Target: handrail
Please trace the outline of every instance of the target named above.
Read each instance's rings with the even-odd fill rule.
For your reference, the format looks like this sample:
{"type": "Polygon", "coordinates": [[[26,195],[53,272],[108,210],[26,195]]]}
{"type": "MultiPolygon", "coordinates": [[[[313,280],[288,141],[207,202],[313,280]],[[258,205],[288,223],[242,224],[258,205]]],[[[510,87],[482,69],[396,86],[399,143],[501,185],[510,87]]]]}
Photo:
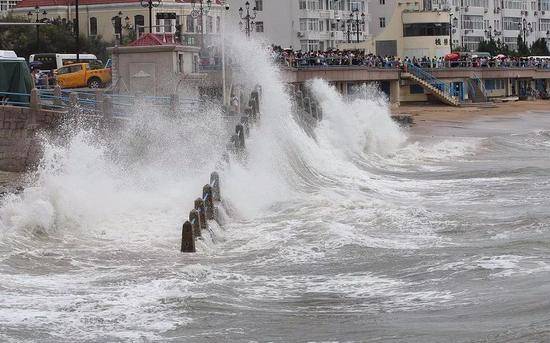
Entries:
{"type": "Polygon", "coordinates": [[[453,89],[449,84],[442,81],[438,79],[431,74],[420,68],[411,63],[408,63],[406,71],[433,86],[452,98],[457,97],[453,89]]]}

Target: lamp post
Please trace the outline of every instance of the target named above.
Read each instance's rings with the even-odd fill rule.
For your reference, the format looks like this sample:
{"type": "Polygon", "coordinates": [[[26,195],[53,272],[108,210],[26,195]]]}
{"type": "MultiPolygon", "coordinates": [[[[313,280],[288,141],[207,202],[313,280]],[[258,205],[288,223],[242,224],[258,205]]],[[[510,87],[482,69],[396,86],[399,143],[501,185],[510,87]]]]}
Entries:
{"type": "Polygon", "coordinates": [[[528,34],[528,30],[529,32],[531,29],[531,22],[527,23],[527,20],[524,18],[522,21],[523,40],[524,45],[527,46],[526,38],[528,34]]]}
{"type": "MultiPolygon", "coordinates": [[[[246,22],[245,31],[246,35],[249,39],[250,36],[251,30],[251,25],[254,25],[254,21],[252,20],[256,19],[257,15],[257,10],[255,6],[252,10],[253,12],[254,13],[250,14],[250,2],[246,1],[245,5],[246,11],[246,15],[243,15],[244,11],[242,7],[239,8],[239,14],[240,18],[246,22]]],[[[241,20],[240,25],[242,29],[243,24],[241,20]]]]}
{"type": "Polygon", "coordinates": [[[487,39],[488,37],[490,42],[493,38],[493,35],[492,26],[489,26],[487,31],[486,29],[485,32],[484,30],[486,37],[487,35],[487,39]]]}
{"type": "MultiPolygon", "coordinates": [[[[351,20],[349,19],[342,22],[341,28],[344,34],[347,34],[347,43],[351,43],[351,20]],[[347,31],[346,29],[347,27],[347,31]]],[[[337,17],[337,20],[338,26],[341,19],[337,17]]]]}
{"type": "Polygon", "coordinates": [[[360,38],[360,31],[359,27],[360,23],[364,25],[365,23],[365,13],[361,13],[359,16],[359,10],[356,8],[350,15],[350,19],[352,23],[355,23],[356,33],[356,42],[359,43],[360,41],[359,36],[360,38]],[[361,20],[358,18],[361,17],[361,20]]]}
{"type": "Polygon", "coordinates": [[[200,42],[201,50],[204,49],[204,28],[203,21],[204,15],[208,14],[211,8],[212,2],[211,0],[205,0],[207,1],[199,0],[199,7],[198,11],[195,7],[196,5],[196,0],[192,0],[193,11],[192,9],[191,14],[191,15],[193,19],[201,18],[199,19],[200,31],[200,42]],[[206,3],[206,7],[205,8],[204,3],[206,3]]]}
{"type": "MultiPolygon", "coordinates": [[[[227,90],[226,81],[226,76],[225,53],[225,12],[222,13],[221,24],[221,34],[222,56],[222,85],[223,89],[222,92],[223,100],[223,104],[224,106],[228,104],[227,90]]],[[[229,5],[224,1],[222,1],[222,6],[224,7],[226,12],[230,9],[229,5]]]]}
{"type": "MultiPolygon", "coordinates": [[[[451,53],[453,50],[453,39],[452,35],[453,33],[453,29],[457,29],[456,28],[458,25],[458,19],[459,18],[455,17],[452,19],[452,23],[450,29],[450,45],[451,53]]],[[[452,17],[452,13],[450,16],[452,17]]]]}
{"type": "MultiPolygon", "coordinates": [[[[121,45],[123,44],[123,40],[122,21],[122,16],[123,14],[120,10],[118,14],[118,15],[111,18],[111,22],[112,22],[114,28],[115,36],[115,38],[118,30],[119,36],[119,44],[121,45]]],[[[129,22],[129,18],[127,16],[128,20],[129,22]]],[[[116,42],[116,37],[115,40],[116,42]]]]}
{"type": "Polygon", "coordinates": [[[152,33],[152,9],[160,6],[161,0],[140,0],[140,3],[142,7],[150,9],[149,10],[149,32],[152,33]]]}
{"type": "Polygon", "coordinates": [[[42,18],[44,19],[40,20],[39,16],[41,13],[44,17],[48,14],[46,10],[40,11],[40,8],[37,4],[34,9],[34,13],[31,11],[28,12],[27,15],[29,17],[29,21],[35,13],[36,15],[35,23],[37,23],[36,28],[36,47],[37,51],[35,52],[39,53],[40,47],[40,33],[39,29],[40,25],[38,25],[38,23],[43,22],[47,18],[42,18]]]}

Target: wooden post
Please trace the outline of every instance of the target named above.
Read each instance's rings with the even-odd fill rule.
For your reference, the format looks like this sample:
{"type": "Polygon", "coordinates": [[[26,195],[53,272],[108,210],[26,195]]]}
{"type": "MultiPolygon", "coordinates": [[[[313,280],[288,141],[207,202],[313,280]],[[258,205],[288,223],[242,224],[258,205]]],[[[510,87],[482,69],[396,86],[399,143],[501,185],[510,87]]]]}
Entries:
{"type": "Polygon", "coordinates": [[[199,212],[194,209],[190,211],[189,217],[189,221],[192,225],[195,238],[196,237],[200,237],[202,236],[201,231],[201,225],[199,212]]]}
{"type": "Polygon", "coordinates": [[[220,178],[218,173],[216,172],[212,172],[210,176],[210,184],[212,188],[212,193],[214,202],[215,201],[221,201],[220,182],[220,178]]]}
{"type": "Polygon", "coordinates": [[[311,114],[312,113],[311,108],[311,101],[309,97],[305,97],[303,102],[304,106],[304,110],[309,114],[311,114]]]}
{"type": "Polygon", "coordinates": [[[205,207],[205,215],[207,219],[213,220],[214,218],[214,205],[213,192],[212,187],[208,184],[203,187],[203,196],[205,207]]]}
{"type": "Polygon", "coordinates": [[[37,110],[39,110],[41,107],[40,98],[39,93],[37,88],[33,88],[31,91],[30,96],[30,108],[37,110]]]}
{"type": "Polygon", "coordinates": [[[249,123],[249,117],[247,116],[242,116],[240,120],[240,122],[243,126],[245,131],[245,135],[248,136],[249,136],[250,132],[249,123]]]}
{"type": "Polygon", "coordinates": [[[113,115],[112,111],[113,109],[112,98],[108,96],[104,96],[103,98],[102,107],[102,111],[104,119],[109,120],[112,116],[113,115]]]}
{"type": "Polygon", "coordinates": [[[69,95],[69,102],[71,109],[75,109],[78,105],[78,94],[74,92],[71,92],[69,95]]]}
{"type": "Polygon", "coordinates": [[[245,147],[245,138],[244,129],[242,124],[238,124],[237,126],[236,124],[235,134],[236,132],[237,138],[236,147],[239,149],[244,149],[245,147]]]}
{"type": "Polygon", "coordinates": [[[192,224],[188,221],[186,221],[183,225],[182,230],[181,251],[182,252],[188,253],[192,253],[196,252],[195,243],[194,232],[192,226],[192,224]]]}
{"type": "Polygon", "coordinates": [[[62,99],[62,91],[60,86],[59,85],[55,85],[53,92],[54,99],[53,100],[53,104],[56,106],[62,106],[63,104],[61,97],[62,99]]]}
{"type": "Polygon", "coordinates": [[[104,91],[101,89],[96,89],[95,94],[95,110],[100,113],[102,113],[102,109],[104,97],[104,91]]]}
{"type": "Polygon", "coordinates": [[[175,112],[177,110],[179,103],[179,95],[177,94],[172,94],[170,97],[170,108],[172,112],[175,112]]]}
{"type": "Polygon", "coordinates": [[[199,198],[197,198],[194,203],[194,209],[198,211],[200,220],[200,224],[202,230],[207,228],[206,216],[205,211],[205,207],[203,199],[199,198]]]}

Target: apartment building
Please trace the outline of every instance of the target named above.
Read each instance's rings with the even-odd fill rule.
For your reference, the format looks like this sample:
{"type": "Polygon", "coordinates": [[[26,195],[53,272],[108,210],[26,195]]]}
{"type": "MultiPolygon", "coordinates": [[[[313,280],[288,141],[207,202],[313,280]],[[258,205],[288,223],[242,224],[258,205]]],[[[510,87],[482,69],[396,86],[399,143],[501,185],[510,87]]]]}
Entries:
{"type": "MultiPolygon", "coordinates": [[[[219,1],[212,1],[210,8],[204,0],[202,22],[200,14],[200,1],[184,0],[162,0],[158,7],[154,7],[152,11],[152,29],[154,33],[175,34],[176,28],[180,28],[181,36],[186,45],[199,45],[203,39],[206,46],[213,43],[218,39],[221,28],[221,17],[225,11],[219,1]]],[[[121,35],[126,36],[132,31],[141,34],[149,31],[149,10],[141,5],[139,0],[79,0],[79,25],[81,34],[88,36],[100,36],[107,41],[112,41],[121,35]]],[[[29,11],[34,12],[35,6],[39,6],[40,11],[46,10],[46,15],[40,14],[40,19],[52,19],[59,18],[71,21],[75,20],[75,11],[74,0],[21,0],[16,7],[9,10],[14,14],[26,18],[29,11]]]]}
{"type": "MultiPolygon", "coordinates": [[[[550,39],[550,0],[417,0],[410,3],[417,3],[423,6],[424,11],[449,11],[451,18],[451,33],[454,47],[460,47],[468,51],[476,51],[480,41],[492,38],[506,44],[513,50],[517,49],[517,35],[525,36],[526,41],[530,44],[540,38],[550,39]]],[[[388,20],[396,5],[396,0],[370,0],[369,8],[372,17],[369,30],[374,36],[382,31],[388,24],[388,20]]]]}
{"type": "MultiPolygon", "coordinates": [[[[334,47],[339,43],[350,41],[364,41],[368,36],[369,19],[368,0],[250,0],[249,13],[254,17],[251,35],[264,40],[271,44],[279,45],[286,48],[300,49],[305,51],[322,50],[334,47]],[[254,16],[253,8],[257,8],[254,16]]],[[[231,10],[230,20],[234,22],[243,21],[239,16],[237,9],[243,7],[243,16],[246,16],[246,0],[228,0],[231,10]]]]}
{"type": "Polygon", "coordinates": [[[0,0],[0,17],[1,17],[7,14],[10,9],[15,8],[20,0],[0,0]]]}

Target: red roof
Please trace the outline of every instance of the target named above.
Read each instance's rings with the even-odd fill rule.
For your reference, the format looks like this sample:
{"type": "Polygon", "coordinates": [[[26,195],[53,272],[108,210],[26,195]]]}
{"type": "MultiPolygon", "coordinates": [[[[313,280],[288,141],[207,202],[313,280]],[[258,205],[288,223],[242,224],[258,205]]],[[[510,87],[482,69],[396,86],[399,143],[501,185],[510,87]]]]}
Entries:
{"type": "MultiPolygon", "coordinates": [[[[37,5],[41,7],[56,6],[67,6],[75,4],[75,0],[22,0],[17,4],[16,8],[25,8],[30,7],[34,8],[37,5]]],[[[135,0],[80,0],[78,5],[98,5],[105,4],[128,3],[134,3],[139,4],[139,1],[135,0]]],[[[192,2],[192,0],[173,0],[177,3],[188,3],[192,2]]],[[[215,0],[214,3],[220,4],[220,0],[215,0]]]]}
{"type": "Polygon", "coordinates": [[[136,40],[130,43],[129,46],[152,46],[171,45],[175,45],[173,34],[159,34],[147,33],[136,40]]]}

